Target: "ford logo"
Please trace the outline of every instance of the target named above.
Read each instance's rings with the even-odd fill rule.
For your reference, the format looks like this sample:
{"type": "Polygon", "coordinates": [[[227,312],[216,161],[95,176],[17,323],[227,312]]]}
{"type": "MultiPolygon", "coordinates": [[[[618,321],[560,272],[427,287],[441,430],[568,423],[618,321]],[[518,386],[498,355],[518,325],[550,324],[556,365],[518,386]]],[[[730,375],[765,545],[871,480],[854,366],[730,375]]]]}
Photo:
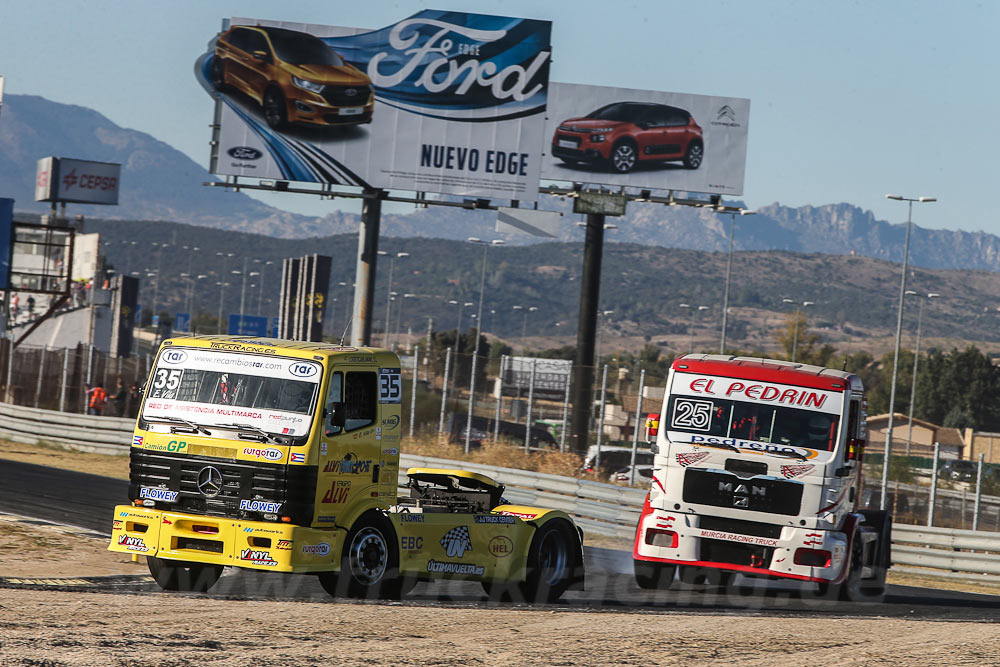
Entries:
{"type": "Polygon", "coordinates": [[[295,376],[304,378],[314,376],[318,371],[316,364],[306,363],[294,363],[289,368],[290,373],[295,376]]]}
{"type": "Polygon", "coordinates": [[[240,160],[256,160],[262,157],[263,153],[255,148],[244,146],[231,147],[227,152],[233,158],[240,160]]]}
{"type": "Polygon", "coordinates": [[[187,357],[187,353],[180,350],[169,350],[164,352],[161,358],[165,363],[172,364],[179,364],[184,362],[187,357]]]}
{"type": "Polygon", "coordinates": [[[344,90],[344,92],[345,96],[352,97],[357,95],[358,93],[357,89],[353,88],[349,88],[344,90]]]}

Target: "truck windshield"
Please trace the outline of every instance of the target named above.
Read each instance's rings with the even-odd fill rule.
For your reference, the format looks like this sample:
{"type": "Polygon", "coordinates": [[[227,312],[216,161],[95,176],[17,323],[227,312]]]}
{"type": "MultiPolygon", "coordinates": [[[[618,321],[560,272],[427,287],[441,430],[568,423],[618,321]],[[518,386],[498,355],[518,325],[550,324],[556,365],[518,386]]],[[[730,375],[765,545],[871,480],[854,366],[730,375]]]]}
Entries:
{"type": "Polygon", "coordinates": [[[695,398],[683,396],[672,396],[669,401],[666,418],[669,431],[680,431],[700,435],[786,445],[822,451],[833,451],[836,443],[838,415],[811,410],[716,398],[695,398]]]}
{"type": "Polygon", "coordinates": [[[307,435],[310,430],[323,368],[316,362],[283,357],[235,353],[212,350],[169,348],[161,352],[146,390],[142,416],[146,419],[181,419],[206,426],[230,423],[242,423],[269,433],[295,437],[307,435]]]}

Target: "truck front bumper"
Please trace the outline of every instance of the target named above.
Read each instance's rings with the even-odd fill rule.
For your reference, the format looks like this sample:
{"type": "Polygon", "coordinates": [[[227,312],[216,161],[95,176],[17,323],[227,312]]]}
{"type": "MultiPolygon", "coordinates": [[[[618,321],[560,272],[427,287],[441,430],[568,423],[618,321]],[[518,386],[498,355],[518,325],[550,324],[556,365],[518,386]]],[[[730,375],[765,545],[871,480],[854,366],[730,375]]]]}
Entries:
{"type": "Polygon", "coordinates": [[[634,560],[727,570],[751,575],[794,579],[806,581],[840,583],[846,570],[844,566],[849,549],[848,538],[844,533],[791,526],[775,526],[776,536],[749,535],[732,531],[741,523],[735,520],[730,530],[701,528],[701,516],[655,509],[646,506],[639,521],[633,552],[634,560]]]}
{"type": "Polygon", "coordinates": [[[345,532],[341,530],[309,528],[290,524],[245,521],[164,511],[126,505],[115,506],[112,538],[108,550],[174,560],[232,566],[259,570],[285,572],[308,572],[338,570],[345,532]]]}

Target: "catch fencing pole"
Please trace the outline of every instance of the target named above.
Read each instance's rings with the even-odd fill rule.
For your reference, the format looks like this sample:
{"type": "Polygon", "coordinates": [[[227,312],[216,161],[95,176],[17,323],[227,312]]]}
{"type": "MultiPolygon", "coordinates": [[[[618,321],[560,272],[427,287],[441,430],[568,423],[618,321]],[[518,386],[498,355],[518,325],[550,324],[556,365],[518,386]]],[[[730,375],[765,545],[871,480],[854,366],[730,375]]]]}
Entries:
{"type": "Polygon", "coordinates": [[[935,510],[936,497],[939,469],[939,463],[940,443],[935,441],[933,457],[934,456],[930,494],[927,521],[927,526],[933,526],[935,510]]]}
{"type": "Polygon", "coordinates": [[[974,509],[972,529],[977,531],[978,529],[980,514],[982,490],[982,479],[984,464],[984,454],[980,453],[978,456],[978,465],[977,474],[976,493],[974,505],[974,509]]]}
{"type": "Polygon", "coordinates": [[[442,391],[442,397],[440,413],[439,428],[438,432],[439,436],[443,433],[447,400],[449,379],[449,373],[452,355],[452,348],[446,348],[446,355],[442,391]]]}
{"type": "Polygon", "coordinates": [[[560,437],[560,452],[565,453],[566,449],[566,434],[568,430],[568,415],[570,396],[570,379],[572,376],[572,362],[570,368],[570,372],[567,376],[566,381],[562,419],[562,427],[560,437]]]}
{"type": "Polygon", "coordinates": [[[414,430],[416,411],[416,397],[418,385],[418,373],[419,347],[414,346],[413,351],[413,375],[411,399],[411,411],[409,429],[409,436],[412,438],[414,434],[414,430]]]}
{"type": "Polygon", "coordinates": [[[533,404],[534,390],[536,374],[536,365],[537,359],[532,358],[529,385],[528,403],[526,416],[525,429],[525,452],[529,452],[530,438],[530,432],[532,420],[533,404]]]}
{"type": "Polygon", "coordinates": [[[606,398],[608,371],[608,365],[604,364],[603,370],[600,405],[599,421],[596,445],[597,451],[595,464],[595,469],[599,475],[601,470],[600,465],[606,404],[606,398]]]}
{"type": "Polygon", "coordinates": [[[69,371],[69,348],[65,348],[63,358],[62,379],[60,391],[59,410],[61,412],[65,411],[66,395],[69,371]]]}
{"type": "Polygon", "coordinates": [[[493,441],[497,442],[499,438],[499,427],[501,416],[503,394],[504,374],[507,356],[502,354],[500,362],[500,370],[498,378],[498,392],[494,425],[493,441]]]}
{"type": "Polygon", "coordinates": [[[41,360],[39,366],[39,371],[36,384],[36,390],[34,400],[34,407],[39,408],[40,397],[45,369],[48,346],[44,345],[40,353],[41,355],[41,360]]]}
{"type": "Polygon", "coordinates": [[[637,403],[636,415],[632,449],[629,480],[630,485],[634,484],[635,470],[639,433],[640,417],[643,411],[643,396],[646,371],[644,368],[640,374],[639,391],[637,403]]]}

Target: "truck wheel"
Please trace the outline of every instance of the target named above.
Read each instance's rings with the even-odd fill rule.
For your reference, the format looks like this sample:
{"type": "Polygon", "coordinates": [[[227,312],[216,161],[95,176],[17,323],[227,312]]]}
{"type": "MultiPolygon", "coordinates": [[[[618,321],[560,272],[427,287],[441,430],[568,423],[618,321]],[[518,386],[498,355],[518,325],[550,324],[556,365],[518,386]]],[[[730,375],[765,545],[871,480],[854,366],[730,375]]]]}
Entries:
{"type": "Polygon", "coordinates": [[[168,591],[206,592],[217,582],[224,570],[224,566],[162,559],[157,557],[147,556],[147,565],[151,575],[161,589],[168,591]]]}
{"type": "Polygon", "coordinates": [[[669,589],[673,583],[677,568],[673,565],[652,562],[646,561],[634,560],[634,573],[636,582],[639,587],[645,589],[669,589]]]}
{"type": "MultiPolygon", "coordinates": [[[[861,577],[864,564],[863,546],[859,537],[860,530],[857,530],[853,539],[849,564],[850,569],[845,579],[839,588],[839,599],[845,601],[878,603],[884,600],[886,589],[885,581],[886,569],[880,562],[880,554],[876,554],[873,566],[875,576],[865,579],[861,577]]],[[[879,544],[880,552],[883,545],[879,544]]]]}
{"type": "Polygon", "coordinates": [[[337,589],[338,593],[357,598],[372,598],[397,599],[401,593],[401,582],[399,576],[399,558],[395,534],[390,523],[380,516],[368,514],[361,517],[350,530],[345,541],[337,589]]]}
{"type": "Polygon", "coordinates": [[[576,565],[573,544],[575,537],[564,521],[551,521],[537,530],[529,547],[525,580],[521,587],[525,600],[529,602],[551,602],[559,599],[570,585],[572,572],[576,565]]]}

